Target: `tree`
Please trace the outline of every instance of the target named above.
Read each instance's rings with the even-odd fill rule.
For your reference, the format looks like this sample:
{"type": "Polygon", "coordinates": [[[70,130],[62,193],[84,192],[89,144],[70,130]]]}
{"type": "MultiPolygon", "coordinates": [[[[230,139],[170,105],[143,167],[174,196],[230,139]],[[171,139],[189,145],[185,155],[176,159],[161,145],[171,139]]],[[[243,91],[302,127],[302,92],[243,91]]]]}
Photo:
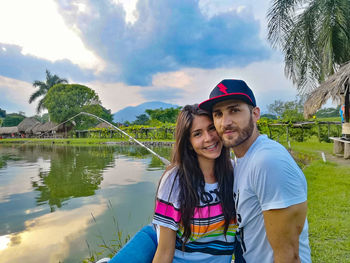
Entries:
{"type": "Polygon", "coordinates": [[[67,79],[62,79],[57,76],[58,75],[53,75],[49,72],[51,71],[46,70],[46,81],[44,82],[36,80],[32,83],[34,87],[39,89],[32,94],[29,99],[29,103],[31,103],[35,100],[41,97],[38,104],[37,109],[36,108],[37,113],[40,113],[45,107],[43,103],[48,92],[54,85],[64,83],[68,83],[67,79]]]}
{"type": "Polygon", "coordinates": [[[33,116],[35,119],[42,123],[45,123],[49,121],[49,115],[50,114],[46,113],[42,115],[37,115],[33,116]]]}
{"type": "Polygon", "coordinates": [[[340,119],[340,115],[339,111],[341,106],[340,104],[337,108],[326,108],[318,110],[315,115],[316,115],[317,118],[321,118],[334,117],[339,117],[340,119]]]}
{"type": "Polygon", "coordinates": [[[7,114],[3,122],[2,126],[5,127],[11,127],[16,126],[21,122],[22,122],[25,117],[25,116],[15,113],[10,113],[12,114],[7,114]]]}
{"type": "Polygon", "coordinates": [[[269,112],[276,115],[277,117],[281,117],[283,113],[284,109],[284,102],[281,100],[275,100],[274,103],[268,105],[267,107],[269,112]]]}
{"type": "Polygon", "coordinates": [[[0,118],[5,118],[6,116],[6,110],[2,110],[0,107],[0,118]]]}
{"type": "Polygon", "coordinates": [[[268,38],[273,47],[281,49],[284,54],[285,60],[285,73],[297,86],[300,93],[308,93],[326,78],[332,74],[338,69],[340,65],[350,60],[350,0],[327,1],[323,0],[273,0],[271,7],[268,12],[268,38]]]}
{"type": "MultiPolygon", "coordinates": [[[[112,121],[112,116],[110,110],[105,109],[102,105],[97,94],[91,89],[85,86],[77,84],[57,84],[51,88],[47,94],[43,103],[46,108],[48,109],[51,120],[55,122],[60,123],[66,120],[83,111],[86,112],[91,113],[108,121],[112,121]]],[[[86,128],[99,122],[95,118],[83,116],[78,116],[74,121],[77,123],[77,127],[82,127],[86,128]]]]}
{"type": "Polygon", "coordinates": [[[135,125],[144,125],[148,123],[150,119],[149,118],[147,114],[143,114],[136,116],[136,120],[132,123],[135,125]]]}
{"type": "Polygon", "coordinates": [[[150,117],[151,121],[153,120],[157,120],[163,123],[175,123],[178,115],[180,111],[181,107],[176,107],[178,108],[173,108],[161,109],[163,108],[158,109],[150,110],[152,109],[147,109],[146,112],[150,117]]]}
{"type": "Polygon", "coordinates": [[[297,97],[294,101],[290,101],[284,102],[280,100],[275,100],[275,102],[267,106],[270,113],[276,114],[277,117],[281,117],[283,121],[290,121],[292,122],[301,121],[304,119],[303,116],[303,100],[297,97]]]}

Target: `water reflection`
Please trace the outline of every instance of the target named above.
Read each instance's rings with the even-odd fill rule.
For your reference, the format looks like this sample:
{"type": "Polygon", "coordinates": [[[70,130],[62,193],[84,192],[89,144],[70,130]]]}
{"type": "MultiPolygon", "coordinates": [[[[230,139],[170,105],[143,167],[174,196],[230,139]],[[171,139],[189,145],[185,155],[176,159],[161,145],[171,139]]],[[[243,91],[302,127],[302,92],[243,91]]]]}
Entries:
{"type": "MultiPolygon", "coordinates": [[[[119,225],[123,233],[132,235],[143,225],[149,223],[152,215],[156,185],[165,166],[157,158],[152,156],[143,147],[117,146],[86,147],[33,145],[15,146],[0,146],[0,262],[80,262],[89,255],[86,243],[87,239],[91,246],[96,248],[101,244],[96,237],[97,233],[101,232],[107,240],[115,239],[111,211],[107,211],[107,203],[112,202],[114,209],[113,215],[118,219],[119,225]],[[98,223],[92,224],[91,212],[96,218],[98,223]]],[[[151,148],[160,155],[169,158],[171,148],[151,148]]]]}
{"type": "Polygon", "coordinates": [[[47,203],[49,204],[51,211],[55,211],[55,207],[61,207],[64,201],[74,197],[78,197],[94,195],[100,184],[103,179],[103,169],[114,164],[114,153],[113,148],[107,147],[95,147],[91,148],[81,147],[58,147],[52,148],[51,159],[51,167],[49,171],[41,171],[39,174],[37,179],[31,181],[34,189],[41,193],[37,198],[37,202],[39,205],[47,203]]]}

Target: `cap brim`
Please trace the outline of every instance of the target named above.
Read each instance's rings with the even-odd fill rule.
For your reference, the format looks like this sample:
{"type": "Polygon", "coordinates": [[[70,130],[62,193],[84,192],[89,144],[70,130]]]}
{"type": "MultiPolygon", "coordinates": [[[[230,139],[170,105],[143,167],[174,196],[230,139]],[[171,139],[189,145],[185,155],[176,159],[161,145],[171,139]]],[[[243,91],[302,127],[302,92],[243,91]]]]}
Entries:
{"type": "Polygon", "coordinates": [[[254,106],[254,105],[250,99],[246,94],[242,93],[239,94],[235,93],[233,94],[226,94],[215,97],[212,98],[205,101],[204,101],[198,105],[199,108],[211,112],[214,105],[220,102],[227,100],[240,100],[245,102],[250,105],[254,106]]]}

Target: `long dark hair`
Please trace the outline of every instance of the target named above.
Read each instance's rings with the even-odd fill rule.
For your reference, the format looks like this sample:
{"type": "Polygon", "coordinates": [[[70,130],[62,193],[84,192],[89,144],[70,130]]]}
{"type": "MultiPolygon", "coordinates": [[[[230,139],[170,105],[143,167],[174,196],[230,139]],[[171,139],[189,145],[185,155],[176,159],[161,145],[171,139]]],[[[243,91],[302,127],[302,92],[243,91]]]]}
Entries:
{"type": "MultiPolygon", "coordinates": [[[[205,184],[204,177],[198,161],[196,152],[194,151],[190,142],[190,132],[194,118],[197,116],[206,116],[212,119],[211,114],[198,108],[198,104],[193,105],[186,105],[179,114],[177,120],[175,132],[175,143],[172,156],[171,165],[165,170],[168,171],[174,167],[178,168],[175,180],[178,179],[180,189],[179,193],[179,197],[181,217],[181,223],[184,229],[183,237],[184,241],[183,246],[187,242],[191,235],[191,218],[193,218],[194,210],[200,203],[199,193],[203,193],[205,184]]],[[[235,217],[235,211],[233,199],[233,170],[230,158],[229,149],[223,146],[220,156],[215,161],[214,174],[218,182],[219,194],[225,220],[224,233],[226,235],[230,222],[235,217]]]]}

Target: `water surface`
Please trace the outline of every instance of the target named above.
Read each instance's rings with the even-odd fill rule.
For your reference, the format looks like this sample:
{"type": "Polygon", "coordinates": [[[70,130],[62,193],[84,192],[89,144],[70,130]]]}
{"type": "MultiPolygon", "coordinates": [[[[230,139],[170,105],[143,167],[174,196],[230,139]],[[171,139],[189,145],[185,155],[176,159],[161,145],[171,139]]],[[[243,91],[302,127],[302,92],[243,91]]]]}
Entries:
{"type": "MultiPolygon", "coordinates": [[[[6,146],[0,145],[0,256],[1,262],[80,262],[89,255],[89,251],[102,251],[98,246],[103,244],[102,237],[107,243],[116,238],[117,226],[122,231],[124,236],[128,234],[132,235],[142,226],[150,222],[153,213],[154,197],[158,181],[164,169],[162,163],[141,147],[133,146],[54,146],[36,145],[6,146]],[[115,217],[118,226],[113,222],[115,217]]],[[[170,148],[153,148],[157,153],[169,159],[170,148]]]]}

